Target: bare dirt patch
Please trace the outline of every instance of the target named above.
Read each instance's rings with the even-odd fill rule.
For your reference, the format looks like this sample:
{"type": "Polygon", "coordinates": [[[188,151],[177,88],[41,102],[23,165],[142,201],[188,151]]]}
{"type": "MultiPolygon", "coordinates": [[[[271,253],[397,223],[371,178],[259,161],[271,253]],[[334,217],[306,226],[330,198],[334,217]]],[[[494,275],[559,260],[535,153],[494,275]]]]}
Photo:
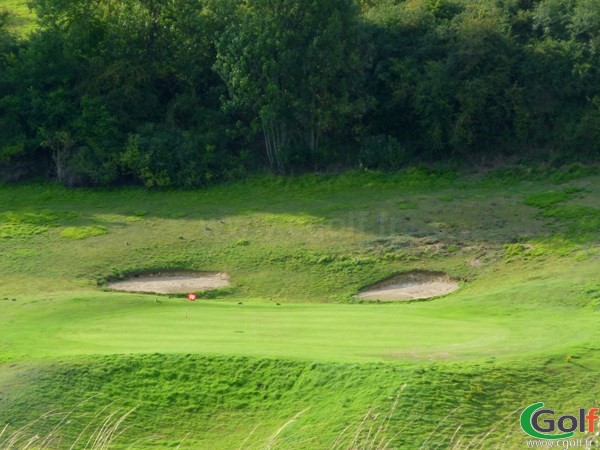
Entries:
{"type": "Polygon", "coordinates": [[[228,275],[224,273],[214,272],[174,272],[155,272],[132,275],[123,280],[112,281],[107,284],[107,288],[113,290],[129,292],[137,292],[163,294],[195,292],[206,291],[226,287],[231,283],[228,275]]]}
{"type": "Polygon", "coordinates": [[[404,273],[382,281],[368,287],[359,294],[358,297],[366,300],[391,301],[405,301],[423,299],[444,295],[459,289],[459,283],[443,272],[414,271],[412,272],[404,273]]]}

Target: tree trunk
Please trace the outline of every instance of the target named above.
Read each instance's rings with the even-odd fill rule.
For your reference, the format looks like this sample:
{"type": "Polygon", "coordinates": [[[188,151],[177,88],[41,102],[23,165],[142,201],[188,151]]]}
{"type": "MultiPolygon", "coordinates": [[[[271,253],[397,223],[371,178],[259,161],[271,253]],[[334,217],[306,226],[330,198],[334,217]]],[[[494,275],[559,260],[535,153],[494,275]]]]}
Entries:
{"type": "Polygon", "coordinates": [[[288,137],[285,123],[281,121],[280,123],[263,124],[263,131],[268,160],[271,168],[281,174],[285,174],[285,155],[288,145],[288,137]]]}

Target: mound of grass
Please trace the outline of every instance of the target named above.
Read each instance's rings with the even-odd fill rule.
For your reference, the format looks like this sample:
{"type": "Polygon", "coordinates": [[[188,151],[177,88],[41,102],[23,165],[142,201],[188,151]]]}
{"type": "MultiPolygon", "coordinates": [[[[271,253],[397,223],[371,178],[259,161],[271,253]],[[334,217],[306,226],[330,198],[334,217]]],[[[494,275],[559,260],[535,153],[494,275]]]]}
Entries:
{"type": "Polygon", "coordinates": [[[579,389],[580,383],[593,386],[595,378],[585,367],[593,361],[579,354],[563,355],[554,359],[532,360],[525,364],[497,365],[492,360],[480,365],[442,365],[431,363],[415,366],[380,364],[341,364],[231,357],[205,357],[197,355],[154,355],[111,356],[60,361],[26,379],[27,390],[12,392],[5,401],[13,412],[10,431],[27,424],[31,417],[55,409],[55,414],[33,427],[39,435],[47,435],[64,417],[56,411],[75,411],[56,433],[64,443],[73,443],[95,416],[131,412],[111,448],[164,448],[175,442],[184,449],[211,448],[219,449],[240,448],[266,448],[271,441],[274,448],[370,448],[370,442],[388,442],[388,448],[453,448],[453,444],[485,439],[485,448],[520,448],[523,438],[518,425],[518,409],[540,399],[558,410],[570,410],[572,405],[587,404],[593,395],[579,389]]]}
{"type": "Polygon", "coordinates": [[[47,226],[28,224],[16,224],[6,223],[4,224],[0,224],[0,238],[24,238],[32,236],[43,233],[51,228],[47,226]]]}
{"type": "MultiPolygon", "coordinates": [[[[61,214],[51,211],[46,210],[41,212],[19,211],[7,211],[0,214],[0,238],[25,238],[40,234],[50,229],[59,225],[59,218],[61,218],[61,214]]],[[[66,216],[63,214],[63,218],[66,216]]]]}
{"type": "Polygon", "coordinates": [[[107,234],[108,231],[106,227],[102,226],[98,226],[94,225],[94,226],[68,227],[61,231],[60,235],[65,238],[73,240],[80,240],[102,235],[107,234]]]}

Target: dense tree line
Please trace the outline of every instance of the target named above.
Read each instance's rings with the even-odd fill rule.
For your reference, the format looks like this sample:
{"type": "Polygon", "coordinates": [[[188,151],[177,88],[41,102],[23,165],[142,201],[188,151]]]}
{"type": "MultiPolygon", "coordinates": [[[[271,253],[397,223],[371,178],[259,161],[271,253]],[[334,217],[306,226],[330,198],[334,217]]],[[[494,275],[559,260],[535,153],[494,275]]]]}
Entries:
{"type": "Polygon", "coordinates": [[[478,161],[516,155],[569,160],[589,160],[600,156],[600,5],[597,0],[143,0],[31,0],[39,19],[39,29],[25,39],[8,33],[9,15],[0,15],[0,172],[5,179],[56,178],[67,185],[105,185],[134,182],[150,186],[198,186],[268,168],[279,173],[357,166],[391,170],[411,162],[449,159],[478,161]]]}

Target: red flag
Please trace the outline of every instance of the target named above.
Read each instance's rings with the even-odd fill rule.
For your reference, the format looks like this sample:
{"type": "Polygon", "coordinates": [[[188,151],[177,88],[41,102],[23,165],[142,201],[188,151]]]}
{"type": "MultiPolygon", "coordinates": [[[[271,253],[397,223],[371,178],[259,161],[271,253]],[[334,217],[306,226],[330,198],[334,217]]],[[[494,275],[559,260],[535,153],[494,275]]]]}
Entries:
{"type": "Polygon", "coordinates": [[[196,295],[195,293],[189,293],[188,296],[188,300],[191,301],[195,301],[197,296],[196,295]]]}

